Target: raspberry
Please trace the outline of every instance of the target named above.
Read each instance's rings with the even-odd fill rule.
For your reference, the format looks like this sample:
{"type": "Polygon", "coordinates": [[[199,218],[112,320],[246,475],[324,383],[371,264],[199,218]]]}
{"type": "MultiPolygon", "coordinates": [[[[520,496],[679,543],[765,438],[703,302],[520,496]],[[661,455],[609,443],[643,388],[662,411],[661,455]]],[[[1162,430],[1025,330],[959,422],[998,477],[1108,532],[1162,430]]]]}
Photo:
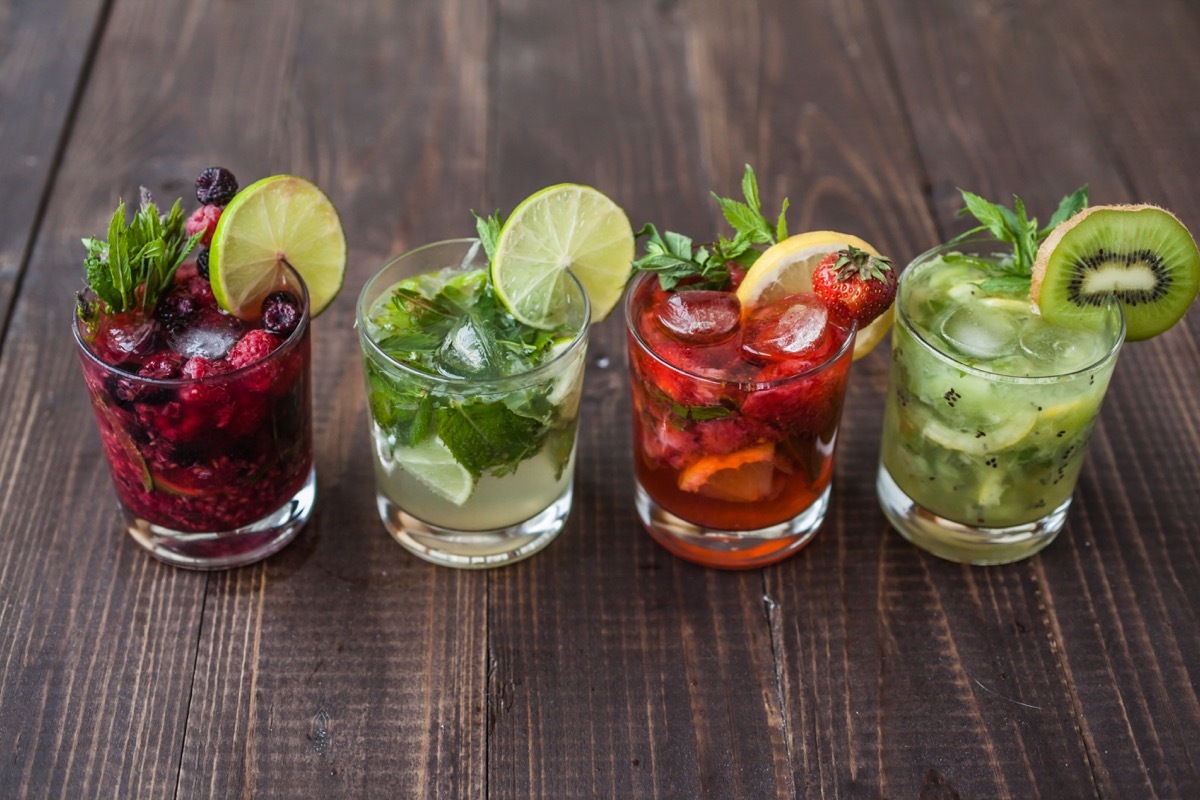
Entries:
{"type": "Polygon", "coordinates": [[[184,363],[182,369],[182,376],[189,379],[199,379],[208,378],[223,374],[228,371],[228,367],[220,362],[210,360],[200,356],[194,356],[184,363]]]}
{"type": "Polygon", "coordinates": [[[268,331],[286,337],[296,328],[301,316],[299,299],[289,291],[277,291],[267,296],[263,303],[262,310],[263,327],[268,331]]]}
{"type": "Polygon", "coordinates": [[[207,205],[225,206],[235,195],[239,187],[236,179],[230,171],[222,167],[210,167],[203,170],[196,180],[196,198],[201,203],[207,205]]]}
{"type": "Polygon", "coordinates": [[[139,376],[155,379],[171,379],[178,378],[181,373],[181,359],[173,353],[164,353],[149,357],[138,371],[139,376]]]}
{"type": "Polygon", "coordinates": [[[203,232],[201,244],[207,247],[210,243],[218,221],[223,209],[217,205],[207,204],[199,207],[185,223],[185,233],[190,236],[203,232]]]}
{"type": "Polygon", "coordinates": [[[228,356],[228,362],[235,369],[241,369],[264,359],[282,343],[279,337],[266,330],[255,329],[248,332],[235,344],[228,356]]]}
{"type": "Polygon", "coordinates": [[[207,280],[209,280],[209,249],[207,247],[200,249],[196,262],[197,274],[207,280]]]}

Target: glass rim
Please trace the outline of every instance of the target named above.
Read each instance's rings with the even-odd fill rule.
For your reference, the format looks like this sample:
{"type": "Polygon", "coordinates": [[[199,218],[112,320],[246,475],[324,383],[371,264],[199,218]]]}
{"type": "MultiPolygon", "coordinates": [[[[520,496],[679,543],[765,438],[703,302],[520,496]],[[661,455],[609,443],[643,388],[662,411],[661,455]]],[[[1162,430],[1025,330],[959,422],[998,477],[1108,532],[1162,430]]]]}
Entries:
{"type": "Polygon", "coordinates": [[[311,321],[310,297],[307,286],[299,272],[286,263],[280,266],[290,274],[287,280],[294,280],[300,290],[301,310],[300,320],[285,340],[266,357],[245,366],[216,375],[193,378],[155,378],[141,375],[108,363],[99,358],[81,337],[78,313],[72,314],[72,332],[77,348],[87,359],[105,370],[144,384],[166,388],[177,388],[190,385],[222,383],[237,380],[253,370],[280,358],[295,349],[307,330],[311,321]]]}
{"type": "Polygon", "coordinates": [[[852,351],[854,346],[858,329],[857,322],[852,319],[847,325],[848,334],[840,347],[819,363],[809,369],[769,381],[732,381],[718,377],[700,374],[666,360],[652,349],[637,329],[632,317],[634,300],[641,286],[649,280],[657,279],[657,274],[650,272],[646,272],[633,280],[627,291],[623,304],[624,308],[626,328],[640,349],[661,365],[692,380],[727,386],[734,385],[747,390],[756,391],[780,387],[797,380],[808,378],[830,368],[844,357],[847,351],[852,351]]]}
{"type": "Polygon", "coordinates": [[[435,248],[456,245],[466,248],[473,259],[482,248],[482,241],[474,236],[430,242],[389,258],[363,285],[356,302],[355,323],[359,333],[359,339],[369,348],[371,357],[381,359],[388,367],[419,380],[452,386],[477,388],[504,387],[516,382],[525,383],[562,368],[569,357],[586,344],[592,320],[590,299],[580,280],[568,269],[566,274],[578,290],[583,306],[582,324],[573,333],[569,345],[552,358],[530,369],[513,374],[494,377],[459,377],[427,372],[408,365],[387,354],[367,332],[367,297],[382,275],[392,266],[415,255],[435,248]]]}
{"type": "Polygon", "coordinates": [[[921,346],[935,357],[968,374],[997,382],[1033,385],[1058,382],[1064,379],[1096,372],[1115,359],[1126,339],[1126,322],[1122,306],[1117,302],[1109,302],[1106,307],[1116,313],[1118,324],[1113,340],[1102,355],[1080,368],[1041,376],[1021,376],[992,371],[982,367],[966,363],[932,343],[912,321],[901,300],[906,279],[914,267],[926,262],[938,254],[963,250],[980,255],[997,256],[1008,255],[1002,251],[1005,244],[989,236],[978,235],[937,245],[915,256],[905,267],[899,276],[896,300],[896,325],[904,325],[906,329],[921,346]],[[982,247],[993,246],[1001,249],[985,253],[982,247]]]}

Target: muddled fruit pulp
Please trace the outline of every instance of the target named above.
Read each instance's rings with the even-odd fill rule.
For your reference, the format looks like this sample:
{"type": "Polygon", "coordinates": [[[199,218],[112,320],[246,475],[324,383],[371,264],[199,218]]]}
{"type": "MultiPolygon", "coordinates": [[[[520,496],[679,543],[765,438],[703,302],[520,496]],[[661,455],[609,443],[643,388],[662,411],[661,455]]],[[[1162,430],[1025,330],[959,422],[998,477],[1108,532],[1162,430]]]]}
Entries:
{"type": "MultiPolygon", "coordinates": [[[[312,460],[309,368],[310,350],[307,323],[297,318],[289,331],[270,332],[259,322],[245,322],[219,311],[207,281],[196,274],[194,264],[178,269],[175,288],[148,317],[139,311],[99,317],[89,324],[79,321],[79,336],[89,353],[81,353],[85,378],[120,501],[130,513],[154,525],[181,532],[225,532],[246,526],[272,514],[299,491],[309,474],[312,460]]],[[[222,548],[256,548],[258,542],[213,540],[204,556],[210,558],[229,556],[222,548]]]]}
{"type": "Polygon", "coordinates": [[[1110,355],[1119,337],[1119,314],[1114,310],[1102,331],[1051,326],[1038,316],[1026,296],[986,290],[980,285],[995,274],[994,263],[974,256],[946,252],[909,268],[897,302],[901,310],[893,334],[893,358],[881,453],[882,463],[896,484],[917,504],[942,517],[968,525],[999,528],[1028,524],[1053,511],[1070,497],[1116,359],[1110,355]]]}
{"type": "Polygon", "coordinates": [[[817,297],[804,293],[744,312],[733,293],[702,290],[663,291],[653,274],[636,283],[629,310],[635,468],[640,485],[666,510],[696,525],[728,531],[753,531],[788,521],[808,508],[829,486],[838,424],[851,360],[853,328],[833,319],[817,297]]]}
{"type": "Polygon", "coordinates": [[[428,524],[461,531],[485,531],[516,525],[540,513],[564,493],[572,481],[576,422],[584,367],[580,327],[568,323],[547,331],[526,326],[506,312],[489,289],[485,269],[467,267],[448,268],[404,279],[384,288],[369,305],[362,328],[378,487],[397,507],[428,524]]]}

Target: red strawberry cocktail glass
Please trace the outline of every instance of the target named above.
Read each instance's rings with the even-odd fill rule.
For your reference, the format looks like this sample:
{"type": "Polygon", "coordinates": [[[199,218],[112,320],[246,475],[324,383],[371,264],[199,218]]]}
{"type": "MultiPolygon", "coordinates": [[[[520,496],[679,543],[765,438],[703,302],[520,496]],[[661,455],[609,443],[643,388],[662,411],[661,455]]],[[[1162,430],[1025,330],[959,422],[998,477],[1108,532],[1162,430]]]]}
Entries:
{"type": "Polygon", "coordinates": [[[655,274],[645,274],[636,279],[626,299],[627,338],[630,356],[637,513],[655,541],[684,559],[712,567],[751,568],[780,561],[806,545],[821,525],[828,507],[837,433],[852,357],[856,326],[830,313],[822,300],[811,293],[795,294],[753,309],[743,309],[732,290],[663,290],[655,274]]]}
{"type": "Polygon", "coordinates": [[[139,309],[107,315],[89,290],[82,296],[81,309],[72,326],[85,380],[128,531],[138,543],[166,563],[198,569],[226,568],[254,562],[279,550],[295,536],[309,516],[315,496],[312,444],[308,291],[299,276],[289,270],[263,303],[263,313],[248,322],[219,310],[208,282],[191,263],[176,270],[173,287],[149,314],[139,309]]]}

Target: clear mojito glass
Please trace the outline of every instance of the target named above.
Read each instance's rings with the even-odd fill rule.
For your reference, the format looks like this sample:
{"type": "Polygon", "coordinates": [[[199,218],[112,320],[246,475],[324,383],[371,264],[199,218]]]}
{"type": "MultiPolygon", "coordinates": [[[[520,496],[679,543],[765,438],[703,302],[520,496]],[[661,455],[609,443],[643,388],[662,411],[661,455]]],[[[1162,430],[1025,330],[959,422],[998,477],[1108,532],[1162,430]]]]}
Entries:
{"type": "Polygon", "coordinates": [[[1032,555],[1050,543],[1063,526],[1086,449],[1126,331],[1119,306],[1112,304],[1094,329],[1051,326],[1035,310],[1026,293],[1004,292],[1002,281],[987,281],[1003,273],[1012,256],[990,239],[938,247],[918,257],[901,275],[892,340],[892,360],[876,491],[886,516],[903,536],[932,553],[951,560],[976,564],[1008,563],[1032,555]]]}
{"type": "Polygon", "coordinates": [[[497,300],[490,283],[487,254],[478,239],[462,239],[429,244],[392,260],[364,286],[358,302],[357,323],[364,359],[379,512],[385,527],[400,544],[423,559],[449,566],[475,568],[507,564],[533,554],[551,542],[562,529],[571,510],[577,417],[583,379],[590,310],[586,293],[569,275],[566,303],[558,326],[543,330],[520,323],[497,300]]]}

